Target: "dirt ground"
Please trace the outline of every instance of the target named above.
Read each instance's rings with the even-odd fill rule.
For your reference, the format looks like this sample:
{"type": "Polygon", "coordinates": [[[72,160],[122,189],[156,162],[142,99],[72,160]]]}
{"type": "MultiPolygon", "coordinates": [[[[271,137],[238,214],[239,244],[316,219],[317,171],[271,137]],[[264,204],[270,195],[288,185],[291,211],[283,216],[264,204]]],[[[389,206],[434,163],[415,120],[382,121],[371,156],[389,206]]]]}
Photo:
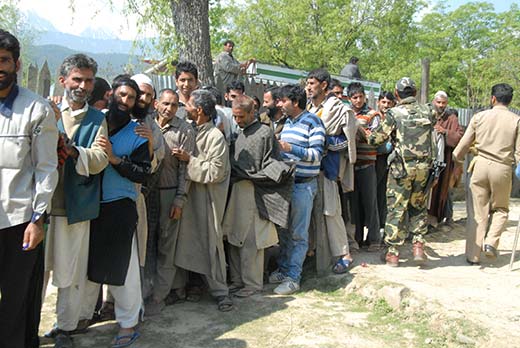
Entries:
{"type": "MultiPolygon", "coordinates": [[[[272,286],[267,285],[263,293],[247,299],[234,299],[234,311],[226,313],[217,312],[216,304],[207,296],[198,303],[182,303],[167,307],[159,316],[147,319],[139,327],[140,337],[132,347],[139,348],[181,347],[186,348],[213,347],[235,348],[292,347],[474,347],[510,348],[520,347],[520,252],[518,252],[513,270],[509,272],[509,262],[520,209],[520,200],[512,200],[508,229],[504,233],[499,247],[500,257],[492,264],[483,257],[482,266],[470,266],[465,262],[464,249],[465,232],[464,228],[465,210],[464,202],[455,202],[455,223],[449,226],[441,226],[438,231],[427,236],[429,261],[426,267],[418,267],[405,260],[411,255],[410,244],[403,246],[402,257],[405,261],[397,268],[391,268],[382,264],[377,253],[362,252],[355,254],[355,263],[349,274],[340,276],[332,275],[318,278],[309,270],[303,279],[302,291],[292,296],[277,296],[272,293],[272,286]]],[[[108,347],[117,330],[116,322],[104,322],[91,327],[88,333],[74,337],[75,347],[108,347]]],[[[50,329],[55,321],[54,309],[57,290],[49,287],[42,314],[41,333],[50,329]]],[[[43,338],[42,347],[53,347],[53,341],[43,338]]]]}

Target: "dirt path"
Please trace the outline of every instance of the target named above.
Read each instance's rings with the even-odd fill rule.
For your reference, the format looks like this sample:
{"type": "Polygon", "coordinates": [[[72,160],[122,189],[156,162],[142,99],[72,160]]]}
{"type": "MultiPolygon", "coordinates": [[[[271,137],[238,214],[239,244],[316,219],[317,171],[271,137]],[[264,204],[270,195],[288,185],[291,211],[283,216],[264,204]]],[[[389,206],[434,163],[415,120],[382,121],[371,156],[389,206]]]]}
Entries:
{"type": "MultiPolygon", "coordinates": [[[[219,313],[210,298],[204,298],[200,303],[183,303],[167,307],[160,316],[145,321],[139,328],[142,336],[132,347],[154,348],[175,347],[197,348],[202,347],[248,348],[273,347],[460,347],[520,347],[520,261],[515,262],[512,273],[508,271],[512,243],[520,210],[520,200],[513,200],[508,228],[504,234],[499,249],[501,255],[492,265],[483,259],[482,266],[468,266],[464,256],[464,203],[455,203],[455,224],[427,236],[430,260],[427,267],[419,268],[405,261],[399,268],[390,268],[380,263],[378,254],[362,252],[356,255],[356,262],[349,275],[318,278],[308,274],[303,283],[303,291],[293,296],[282,297],[273,295],[269,285],[263,294],[242,300],[235,300],[235,309],[228,313],[219,313]]],[[[108,347],[117,330],[114,321],[95,325],[87,334],[75,337],[75,347],[108,347]]],[[[44,304],[41,332],[48,330],[55,321],[54,310],[56,292],[51,288],[44,304]]],[[[402,256],[405,260],[410,254],[409,245],[404,248],[402,256]]],[[[43,341],[42,347],[53,347],[53,341],[43,341]]]]}

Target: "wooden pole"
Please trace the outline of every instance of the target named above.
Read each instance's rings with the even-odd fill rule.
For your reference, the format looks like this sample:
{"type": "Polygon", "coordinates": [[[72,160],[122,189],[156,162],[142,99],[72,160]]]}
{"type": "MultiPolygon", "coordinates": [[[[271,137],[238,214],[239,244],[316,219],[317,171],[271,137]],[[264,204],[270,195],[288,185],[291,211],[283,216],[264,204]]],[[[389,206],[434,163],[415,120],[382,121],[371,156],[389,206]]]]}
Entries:
{"type": "Polygon", "coordinates": [[[428,103],[429,85],[430,64],[430,60],[428,58],[424,58],[421,60],[422,70],[421,83],[420,98],[420,102],[423,103],[428,103]]]}

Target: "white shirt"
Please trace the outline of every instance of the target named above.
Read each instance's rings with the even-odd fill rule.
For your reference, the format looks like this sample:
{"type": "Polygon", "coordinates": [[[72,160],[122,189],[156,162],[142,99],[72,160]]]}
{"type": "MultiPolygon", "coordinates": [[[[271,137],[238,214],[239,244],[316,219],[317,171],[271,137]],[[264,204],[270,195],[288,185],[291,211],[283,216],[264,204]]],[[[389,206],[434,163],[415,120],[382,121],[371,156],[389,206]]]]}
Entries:
{"type": "Polygon", "coordinates": [[[54,113],[47,101],[25,88],[19,87],[18,95],[9,109],[13,113],[0,112],[0,191],[1,195],[0,214],[0,229],[18,225],[30,220],[33,213],[43,214],[49,207],[54,190],[58,181],[57,164],[57,149],[58,133],[54,113]]]}

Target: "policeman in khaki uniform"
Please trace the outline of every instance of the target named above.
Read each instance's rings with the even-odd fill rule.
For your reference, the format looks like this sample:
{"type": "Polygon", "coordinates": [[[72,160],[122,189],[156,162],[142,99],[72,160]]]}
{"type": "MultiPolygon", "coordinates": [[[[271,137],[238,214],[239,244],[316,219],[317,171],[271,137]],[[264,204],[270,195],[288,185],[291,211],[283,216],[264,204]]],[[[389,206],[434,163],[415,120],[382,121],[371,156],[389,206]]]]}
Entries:
{"type": "Polygon", "coordinates": [[[513,97],[513,90],[510,85],[502,83],[493,86],[491,92],[491,99],[492,109],[481,112],[473,116],[464,135],[452,154],[456,160],[461,161],[474,142],[478,153],[475,158],[469,188],[473,198],[473,205],[475,217],[476,230],[468,230],[466,253],[468,264],[478,264],[483,243],[485,255],[493,259],[497,257],[497,248],[500,237],[505,228],[508,219],[509,201],[512,183],[512,165],[520,161],[520,129],[519,125],[520,117],[506,109],[513,97]]]}
{"type": "Polygon", "coordinates": [[[403,77],[397,83],[394,91],[399,105],[388,110],[385,119],[368,137],[369,144],[378,145],[383,143],[394,133],[391,138],[394,150],[389,156],[390,172],[387,191],[388,213],[385,228],[385,243],[389,248],[384,256],[387,265],[395,267],[399,265],[399,252],[397,247],[403,245],[409,229],[413,235],[413,252],[414,260],[418,263],[424,263],[427,259],[424,250],[424,236],[427,232],[426,188],[429,180],[431,164],[436,153],[432,137],[433,127],[435,120],[434,114],[429,106],[419,104],[415,97],[417,91],[415,82],[407,77],[403,77]],[[409,227],[405,226],[406,214],[409,218],[409,227]]]}

